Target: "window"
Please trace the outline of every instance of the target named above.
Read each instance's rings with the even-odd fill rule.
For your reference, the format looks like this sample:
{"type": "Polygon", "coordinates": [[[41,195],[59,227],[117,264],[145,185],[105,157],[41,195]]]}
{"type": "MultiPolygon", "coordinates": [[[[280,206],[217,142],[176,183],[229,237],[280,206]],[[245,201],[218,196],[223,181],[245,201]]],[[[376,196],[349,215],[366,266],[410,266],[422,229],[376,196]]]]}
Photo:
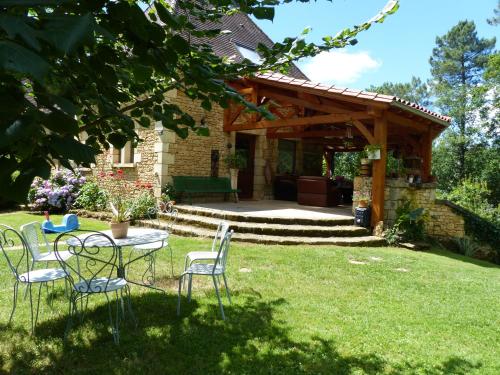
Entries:
{"type": "Polygon", "coordinates": [[[262,60],[258,53],[254,50],[244,46],[236,44],[236,47],[239,53],[245,58],[249,60],[258,65],[262,62],[262,60]]]}
{"type": "Polygon", "coordinates": [[[278,174],[292,174],[295,172],[296,160],[296,142],[287,140],[281,140],[280,138],[278,145],[278,174]]]}
{"type": "Polygon", "coordinates": [[[123,165],[132,164],[134,163],[134,149],[131,142],[129,140],[122,149],[117,149],[113,148],[113,164],[119,164],[123,165]]]}

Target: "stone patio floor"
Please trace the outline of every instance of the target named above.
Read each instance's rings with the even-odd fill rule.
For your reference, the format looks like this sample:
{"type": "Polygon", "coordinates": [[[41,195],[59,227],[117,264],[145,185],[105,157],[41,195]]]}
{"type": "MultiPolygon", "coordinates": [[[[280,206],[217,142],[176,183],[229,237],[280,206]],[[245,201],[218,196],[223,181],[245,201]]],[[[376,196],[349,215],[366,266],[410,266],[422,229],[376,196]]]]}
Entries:
{"type": "Polygon", "coordinates": [[[230,202],[211,202],[207,203],[179,204],[185,208],[215,210],[233,214],[241,214],[245,216],[262,217],[270,218],[311,219],[323,220],[326,219],[349,219],[353,217],[351,210],[351,206],[321,207],[299,205],[298,202],[274,200],[247,201],[243,200],[238,203],[230,202]]]}

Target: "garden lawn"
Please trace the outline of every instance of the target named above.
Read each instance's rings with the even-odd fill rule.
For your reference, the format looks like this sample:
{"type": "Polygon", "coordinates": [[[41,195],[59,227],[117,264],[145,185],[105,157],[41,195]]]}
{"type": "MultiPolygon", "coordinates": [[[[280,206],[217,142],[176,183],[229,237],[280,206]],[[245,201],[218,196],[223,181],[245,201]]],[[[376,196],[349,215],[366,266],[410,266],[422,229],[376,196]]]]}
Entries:
{"type": "MultiPolygon", "coordinates": [[[[276,246],[233,243],[228,262],[228,279],[233,298],[232,306],[224,299],[227,321],[221,320],[210,279],[194,278],[192,303],[183,298],[180,318],[176,316],[177,282],[169,277],[169,254],[165,251],[160,254],[157,265],[159,284],[167,289],[166,295],[132,285],[132,302],[138,322],[137,328],[127,321],[121,326],[121,345],[115,346],[107,325],[107,312],[103,297],[91,296],[84,321],[73,328],[66,345],[62,339],[66,321],[67,304],[63,292],[63,282],[58,285],[53,306],[49,307],[44,300],[36,337],[29,336],[29,304],[21,298],[12,326],[7,325],[12,295],[12,279],[3,258],[0,262],[0,362],[3,372],[29,373],[154,374],[380,374],[500,374],[500,269],[495,265],[469,259],[441,250],[418,252],[393,248],[343,248],[332,246],[276,246]]],[[[179,275],[184,256],[189,250],[210,247],[210,240],[174,237],[171,242],[174,252],[175,272],[179,275]]],[[[0,216],[0,222],[17,226],[34,218],[30,215],[14,213],[0,216]]],[[[107,228],[107,223],[82,219],[82,228],[107,228]]]]}

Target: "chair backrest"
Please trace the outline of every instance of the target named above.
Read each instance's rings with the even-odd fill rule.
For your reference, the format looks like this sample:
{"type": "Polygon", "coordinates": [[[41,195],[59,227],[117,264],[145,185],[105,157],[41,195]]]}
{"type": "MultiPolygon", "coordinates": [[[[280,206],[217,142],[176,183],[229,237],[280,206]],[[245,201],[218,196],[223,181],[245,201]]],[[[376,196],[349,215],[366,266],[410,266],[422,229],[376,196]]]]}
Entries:
{"type": "Polygon", "coordinates": [[[16,279],[22,282],[30,282],[29,278],[30,262],[29,250],[25,240],[21,233],[20,233],[13,228],[4,224],[0,224],[0,247],[6,259],[10,269],[16,279]],[[27,276],[20,276],[24,274],[27,276]]]}
{"type": "Polygon", "coordinates": [[[223,238],[220,244],[217,256],[217,257],[215,261],[214,273],[217,268],[222,270],[224,272],[226,267],[228,254],[230,246],[230,243],[234,230],[229,230],[223,238]]]}
{"type": "Polygon", "coordinates": [[[68,275],[68,279],[72,285],[73,289],[78,292],[93,293],[98,293],[103,292],[107,289],[110,279],[116,278],[118,266],[118,248],[112,238],[100,232],[92,231],[77,231],[69,233],[63,233],[58,236],[54,243],[54,250],[57,260],[68,275]],[[92,283],[101,278],[107,279],[107,282],[103,283],[100,288],[96,288],[92,283]],[[60,251],[68,251],[75,256],[74,259],[69,259],[60,255],[60,251]]]}
{"type": "Polygon", "coordinates": [[[173,202],[166,202],[160,201],[157,206],[150,208],[147,212],[147,220],[151,225],[152,227],[161,228],[163,223],[161,219],[167,219],[167,224],[165,228],[169,234],[171,233],[178,216],[178,210],[174,206],[173,202]]]}
{"type": "Polygon", "coordinates": [[[229,224],[225,221],[221,221],[218,225],[212,244],[211,251],[218,251],[220,244],[226,235],[227,232],[229,228],[229,224]]]}
{"type": "Polygon", "coordinates": [[[34,260],[39,260],[41,251],[46,252],[50,252],[51,250],[45,234],[42,230],[41,224],[37,222],[31,222],[20,227],[23,236],[34,260]],[[41,250],[40,246],[41,244],[43,247],[41,250]]]}

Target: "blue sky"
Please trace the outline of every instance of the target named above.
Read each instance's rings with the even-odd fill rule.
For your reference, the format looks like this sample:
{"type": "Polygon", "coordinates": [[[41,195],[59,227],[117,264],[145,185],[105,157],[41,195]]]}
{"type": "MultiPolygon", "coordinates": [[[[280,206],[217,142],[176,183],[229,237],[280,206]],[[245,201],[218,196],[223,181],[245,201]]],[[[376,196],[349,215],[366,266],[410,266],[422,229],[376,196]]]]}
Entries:
{"type": "MultiPolygon", "coordinates": [[[[372,84],[378,85],[385,81],[400,82],[409,81],[413,75],[425,79],[430,78],[430,70],[428,61],[435,43],[435,38],[444,34],[461,20],[473,20],[476,24],[479,37],[496,37],[500,40],[500,26],[495,27],[487,24],[486,19],[492,17],[498,0],[400,0],[400,9],[381,24],[376,25],[358,36],[358,45],[317,57],[307,61],[302,61],[298,64],[312,80],[335,84],[339,86],[363,89],[372,84]]],[[[384,7],[387,0],[334,0],[330,2],[323,0],[306,4],[298,3],[284,5],[277,8],[274,22],[258,21],[259,26],[276,42],[287,36],[297,36],[306,26],[311,26],[313,30],[308,37],[308,41],[320,42],[322,35],[334,35],[343,28],[358,24],[369,19],[384,7]]]]}

